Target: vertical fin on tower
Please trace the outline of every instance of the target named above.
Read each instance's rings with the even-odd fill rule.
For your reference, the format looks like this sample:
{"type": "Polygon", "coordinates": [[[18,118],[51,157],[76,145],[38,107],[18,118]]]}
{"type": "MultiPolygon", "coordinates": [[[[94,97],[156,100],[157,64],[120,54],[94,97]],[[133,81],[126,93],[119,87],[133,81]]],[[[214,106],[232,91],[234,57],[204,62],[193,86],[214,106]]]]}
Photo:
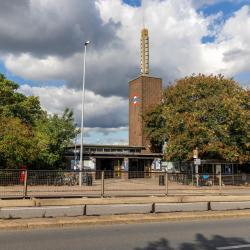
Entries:
{"type": "Polygon", "coordinates": [[[148,75],[149,73],[149,42],[148,29],[144,28],[141,31],[141,74],[145,74],[148,75]]]}
{"type": "Polygon", "coordinates": [[[142,0],[141,4],[142,10],[142,27],[143,27],[141,31],[141,68],[141,75],[148,75],[149,73],[149,41],[148,30],[149,29],[145,28],[145,8],[142,0]]]}

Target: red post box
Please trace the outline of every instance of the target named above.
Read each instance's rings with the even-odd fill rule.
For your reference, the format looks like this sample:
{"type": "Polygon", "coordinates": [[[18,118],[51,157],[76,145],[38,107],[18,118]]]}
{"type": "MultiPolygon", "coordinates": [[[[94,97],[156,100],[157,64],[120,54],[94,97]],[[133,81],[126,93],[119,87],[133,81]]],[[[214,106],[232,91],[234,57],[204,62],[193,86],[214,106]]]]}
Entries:
{"type": "Polygon", "coordinates": [[[21,166],[20,169],[19,177],[19,181],[20,183],[24,183],[25,179],[26,171],[27,170],[26,166],[21,166]]]}

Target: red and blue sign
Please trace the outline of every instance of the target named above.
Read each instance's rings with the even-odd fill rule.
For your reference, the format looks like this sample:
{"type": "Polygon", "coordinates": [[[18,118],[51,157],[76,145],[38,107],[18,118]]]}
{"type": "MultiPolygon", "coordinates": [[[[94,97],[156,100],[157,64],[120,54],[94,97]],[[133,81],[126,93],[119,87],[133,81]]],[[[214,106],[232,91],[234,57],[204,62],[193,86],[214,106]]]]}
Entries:
{"type": "Polygon", "coordinates": [[[138,104],[141,100],[138,95],[134,95],[131,99],[132,104],[134,104],[134,105],[138,104]]]}

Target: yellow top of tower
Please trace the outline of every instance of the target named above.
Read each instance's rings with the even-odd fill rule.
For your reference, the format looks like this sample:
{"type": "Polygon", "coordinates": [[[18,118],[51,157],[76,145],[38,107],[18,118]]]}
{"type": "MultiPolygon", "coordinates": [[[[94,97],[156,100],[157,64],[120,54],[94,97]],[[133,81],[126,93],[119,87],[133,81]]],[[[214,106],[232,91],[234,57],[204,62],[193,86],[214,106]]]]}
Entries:
{"type": "Polygon", "coordinates": [[[147,75],[149,74],[149,42],[148,29],[144,28],[141,31],[141,74],[144,75],[144,74],[147,75]]]}
{"type": "Polygon", "coordinates": [[[148,36],[148,29],[144,28],[141,30],[141,36],[148,36]]]}

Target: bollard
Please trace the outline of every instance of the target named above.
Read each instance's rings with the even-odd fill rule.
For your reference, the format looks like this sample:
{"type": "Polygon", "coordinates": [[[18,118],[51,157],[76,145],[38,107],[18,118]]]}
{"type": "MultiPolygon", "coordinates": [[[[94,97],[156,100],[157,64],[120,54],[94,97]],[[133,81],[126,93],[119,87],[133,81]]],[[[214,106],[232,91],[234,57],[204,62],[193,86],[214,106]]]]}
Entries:
{"type": "Polygon", "coordinates": [[[104,197],[104,171],[102,171],[101,174],[101,197],[104,197]]]}
{"type": "Polygon", "coordinates": [[[165,176],[165,194],[167,197],[168,193],[168,174],[166,171],[165,176]]]}
{"type": "Polygon", "coordinates": [[[196,179],[196,185],[198,188],[199,184],[199,175],[198,166],[196,163],[195,167],[196,179]]]}
{"type": "Polygon", "coordinates": [[[196,186],[199,187],[199,176],[200,175],[196,174],[196,186]]]}
{"type": "Polygon", "coordinates": [[[165,176],[163,175],[159,175],[159,184],[160,186],[164,186],[165,184],[165,176]]]}
{"type": "Polygon", "coordinates": [[[25,171],[24,180],[23,195],[24,200],[27,196],[27,181],[28,171],[27,170],[23,170],[25,171]]]}

